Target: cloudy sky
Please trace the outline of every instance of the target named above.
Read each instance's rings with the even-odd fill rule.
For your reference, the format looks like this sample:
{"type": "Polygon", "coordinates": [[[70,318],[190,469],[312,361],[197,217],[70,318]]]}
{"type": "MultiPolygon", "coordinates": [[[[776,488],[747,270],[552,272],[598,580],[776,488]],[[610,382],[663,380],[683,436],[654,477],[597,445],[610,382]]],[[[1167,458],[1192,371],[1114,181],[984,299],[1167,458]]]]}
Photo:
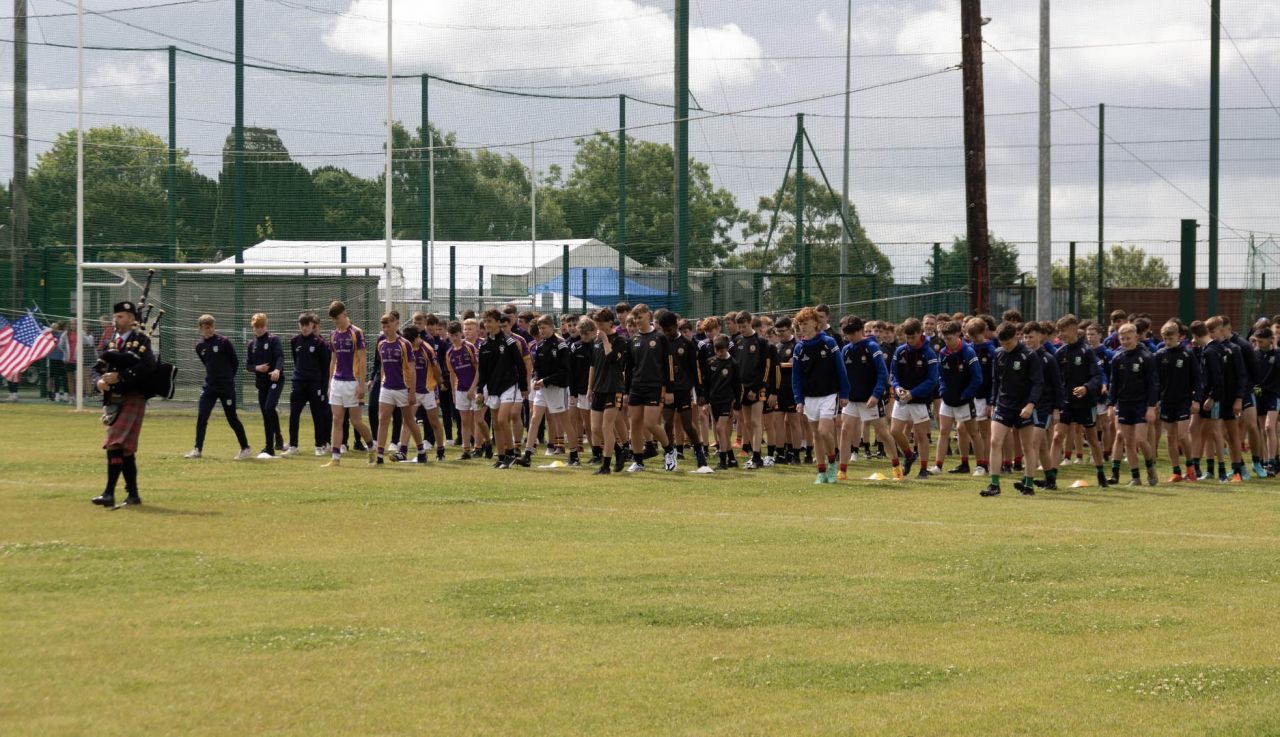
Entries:
{"type": "MultiPolygon", "coordinates": [[[[1053,15],[1053,236],[1060,254],[1069,240],[1095,240],[1097,208],[1097,104],[1107,102],[1107,239],[1172,241],[1181,217],[1207,218],[1209,0],[1056,0],[1053,15]]],[[[958,70],[905,82],[959,62],[959,0],[854,0],[851,193],[871,237],[881,243],[947,241],[964,230],[961,82],[958,70]]],[[[786,4],[756,0],[692,0],[691,87],[698,104],[709,111],[753,111],[695,122],[691,127],[692,155],[710,164],[713,178],[748,206],[780,184],[800,111],[828,175],[840,186],[846,2],[815,0],[786,4]]],[[[671,0],[561,0],[400,2],[394,11],[396,71],[556,95],[605,97],[622,93],[663,104],[672,100],[671,0]]],[[[1270,101],[1280,102],[1280,4],[1269,0],[1224,0],[1223,95],[1223,113],[1222,238],[1280,232],[1280,111],[1270,101]]],[[[1006,240],[1035,240],[1038,4],[1028,0],[986,0],[988,150],[991,229],[1006,240]]],[[[382,81],[321,77],[251,69],[247,73],[246,121],[278,129],[294,157],[311,167],[333,163],[367,175],[379,170],[384,96],[382,81]]],[[[385,0],[246,0],[248,57],[266,66],[381,74],[385,63],[385,0]]],[[[616,100],[540,100],[480,92],[436,81],[431,84],[431,117],[466,145],[492,147],[529,160],[535,139],[537,169],[569,164],[573,136],[617,127],[616,100]]],[[[156,47],[171,44],[219,58],[231,57],[233,0],[169,0],[168,6],[87,18],[84,37],[89,45],[156,47]]],[[[167,71],[163,52],[87,52],[86,124],[134,124],[165,134],[167,71]]],[[[179,55],[179,142],[203,171],[214,174],[233,113],[231,66],[179,55]]],[[[32,154],[74,123],[75,52],[36,45],[31,49],[32,154]]],[[[75,44],[71,0],[31,0],[31,41],[75,44]]],[[[631,101],[627,116],[634,136],[669,142],[671,110],[631,101]]],[[[415,127],[420,116],[419,82],[406,79],[395,84],[394,116],[415,127]]],[[[87,9],[101,11],[159,3],[163,0],[86,0],[87,9]]],[[[885,246],[906,267],[914,249],[885,246]]],[[[2,176],[13,173],[10,146],[0,154],[2,176]]],[[[12,80],[11,51],[0,73],[12,80]]]]}

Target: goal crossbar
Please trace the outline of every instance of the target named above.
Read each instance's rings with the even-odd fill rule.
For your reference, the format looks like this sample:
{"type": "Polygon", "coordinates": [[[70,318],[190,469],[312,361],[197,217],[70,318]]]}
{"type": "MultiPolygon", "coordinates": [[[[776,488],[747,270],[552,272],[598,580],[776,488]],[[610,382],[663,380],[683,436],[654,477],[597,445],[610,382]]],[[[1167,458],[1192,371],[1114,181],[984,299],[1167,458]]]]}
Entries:
{"type": "Polygon", "coordinates": [[[121,270],[192,271],[221,270],[230,271],[260,270],[265,271],[291,271],[315,269],[331,270],[352,269],[385,269],[389,266],[384,262],[372,263],[311,263],[307,262],[295,263],[236,263],[232,264],[212,263],[157,263],[135,262],[82,262],[80,269],[94,269],[108,271],[121,270]]]}

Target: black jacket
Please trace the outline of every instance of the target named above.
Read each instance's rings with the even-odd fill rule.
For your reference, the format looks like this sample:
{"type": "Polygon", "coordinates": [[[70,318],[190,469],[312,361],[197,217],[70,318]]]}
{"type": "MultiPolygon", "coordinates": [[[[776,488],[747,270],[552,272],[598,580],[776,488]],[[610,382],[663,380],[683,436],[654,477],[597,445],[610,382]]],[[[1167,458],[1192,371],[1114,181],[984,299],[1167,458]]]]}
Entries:
{"type": "Polygon", "coordinates": [[[541,341],[538,345],[533,359],[535,375],[547,386],[560,387],[567,387],[570,383],[570,347],[557,335],[549,339],[541,341]]]}
{"type": "Polygon", "coordinates": [[[995,407],[1019,411],[1028,404],[1038,405],[1044,381],[1043,360],[1020,341],[1011,351],[1005,351],[1002,347],[997,349],[993,362],[992,395],[991,404],[995,407]]]}
{"type": "Polygon", "coordinates": [[[292,382],[295,387],[323,386],[327,380],[330,363],[330,351],[327,343],[319,334],[307,336],[296,334],[290,339],[290,351],[293,363],[292,382]]]}
{"type": "Polygon", "coordinates": [[[272,382],[269,375],[272,370],[279,370],[283,379],[284,353],[282,345],[278,337],[274,334],[268,332],[260,337],[256,336],[248,342],[246,354],[245,370],[254,375],[256,385],[264,386],[279,382],[272,382]],[[255,367],[262,364],[268,364],[271,368],[265,373],[256,372],[255,367]]]}
{"type": "Polygon", "coordinates": [[[216,333],[209,338],[198,341],[195,345],[195,351],[205,367],[204,387],[224,391],[234,391],[236,374],[239,367],[239,362],[231,341],[224,336],[216,333]]]}
{"type": "Polygon", "coordinates": [[[1066,406],[1079,409],[1091,408],[1098,404],[1103,383],[1101,360],[1082,336],[1074,344],[1063,344],[1054,356],[1064,389],[1066,406]],[[1074,389],[1084,386],[1086,390],[1084,397],[1076,397],[1073,393],[1074,389]]]}
{"type": "Polygon", "coordinates": [[[1160,391],[1159,380],[1155,358],[1144,346],[1140,345],[1129,351],[1120,350],[1114,354],[1112,362],[1112,371],[1108,401],[1109,405],[1126,404],[1133,405],[1140,404],[1147,407],[1156,407],[1159,403],[1160,391]]]}
{"type": "Polygon", "coordinates": [[[498,396],[514,386],[525,392],[528,388],[524,361],[518,342],[512,337],[500,335],[495,338],[487,338],[478,350],[479,368],[477,383],[477,390],[486,390],[490,396],[498,396]]]}

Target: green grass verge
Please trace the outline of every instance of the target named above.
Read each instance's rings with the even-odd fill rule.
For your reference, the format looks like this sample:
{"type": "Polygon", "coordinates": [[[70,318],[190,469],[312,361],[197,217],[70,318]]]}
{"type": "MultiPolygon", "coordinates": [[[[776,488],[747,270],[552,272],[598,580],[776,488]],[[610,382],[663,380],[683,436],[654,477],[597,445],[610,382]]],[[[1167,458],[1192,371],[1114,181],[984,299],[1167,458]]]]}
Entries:
{"type": "MultiPolygon", "coordinates": [[[[599,480],[578,469],[493,471],[479,462],[372,469],[359,462],[328,472],[315,457],[234,463],[230,431],[215,417],[204,461],[182,461],[194,431],[191,415],[156,406],[146,424],[140,461],[144,508],[107,513],[87,503],[100,489],[104,464],[96,415],[37,405],[0,405],[0,627],[0,735],[198,734],[685,735],[1280,735],[1280,482],[1065,491],[980,500],[984,480],[967,478],[813,486],[811,474],[790,468],[700,476],[657,472],[599,480]]],[[[1060,485],[1092,477],[1091,467],[1066,467],[1060,485]]],[[[887,467],[860,464],[855,477],[887,467]]]]}

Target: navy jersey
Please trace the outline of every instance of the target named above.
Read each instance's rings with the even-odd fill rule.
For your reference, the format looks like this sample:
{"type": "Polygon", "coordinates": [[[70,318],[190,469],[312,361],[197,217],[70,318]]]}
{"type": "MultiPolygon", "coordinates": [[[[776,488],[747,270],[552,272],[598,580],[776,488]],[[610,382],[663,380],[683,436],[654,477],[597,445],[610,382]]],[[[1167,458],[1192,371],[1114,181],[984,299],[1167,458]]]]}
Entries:
{"type": "Polygon", "coordinates": [[[1280,362],[1278,358],[1280,351],[1274,347],[1270,351],[1257,351],[1262,371],[1259,387],[1264,393],[1280,395],[1280,362]]]}
{"type": "Polygon", "coordinates": [[[1212,341],[1203,348],[1202,355],[1204,374],[1204,397],[1219,403],[1231,403],[1246,396],[1248,382],[1242,356],[1229,341],[1212,341]]]}
{"type": "Polygon", "coordinates": [[[1102,376],[1103,366],[1097,353],[1089,347],[1085,339],[1081,338],[1074,343],[1062,345],[1054,356],[1065,393],[1065,406],[1080,409],[1086,409],[1099,403],[1103,382],[1102,376]],[[1073,390],[1083,386],[1086,391],[1083,397],[1076,397],[1073,390]]]}
{"type": "Polygon", "coordinates": [[[272,383],[269,377],[270,371],[277,370],[283,374],[284,362],[284,353],[282,345],[278,337],[270,332],[266,332],[261,336],[256,336],[248,342],[245,369],[249,372],[254,374],[256,383],[260,385],[268,385],[272,383]],[[266,364],[270,367],[266,373],[256,372],[255,367],[262,364],[266,364]]]}
{"type": "Polygon", "coordinates": [[[999,346],[993,341],[980,341],[972,345],[982,373],[982,380],[976,396],[985,400],[991,396],[991,388],[994,369],[994,357],[999,346]]]}
{"type": "Polygon", "coordinates": [[[846,343],[842,349],[842,358],[850,387],[848,398],[853,402],[864,403],[872,397],[883,397],[888,386],[888,372],[884,354],[876,340],[867,335],[859,341],[846,343]]]}
{"type": "Polygon", "coordinates": [[[1117,352],[1113,357],[1112,364],[1111,387],[1108,403],[1114,405],[1121,404],[1154,407],[1159,404],[1160,388],[1154,356],[1141,343],[1132,350],[1117,352]]]}
{"type": "Polygon", "coordinates": [[[1028,404],[1037,405],[1042,391],[1044,372],[1042,359],[1020,341],[1013,349],[1006,351],[1002,347],[998,348],[994,360],[991,402],[993,406],[1017,412],[1028,404]]]}
{"type": "Polygon", "coordinates": [[[477,389],[486,391],[491,396],[498,396],[513,387],[517,387],[524,392],[528,388],[526,369],[519,343],[516,338],[500,335],[495,338],[486,339],[478,350],[479,370],[477,389]]]}
{"type": "Polygon", "coordinates": [[[1055,355],[1051,352],[1046,344],[1041,346],[1036,353],[1043,363],[1043,386],[1039,400],[1036,404],[1036,412],[1043,416],[1066,407],[1066,394],[1062,380],[1059,365],[1055,355]]]}
{"type": "Polygon", "coordinates": [[[1190,349],[1181,345],[1176,345],[1161,349],[1155,356],[1162,405],[1176,407],[1195,402],[1201,402],[1203,395],[1203,385],[1200,361],[1195,357],[1190,349]]]}
{"type": "Polygon", "coordinates": [[[802,341],[795,346],[792,356],[792,388],[798,405],[809,397],[823,397],[835,394],[841,397],[848,397],[850,389],[843,361],[835,341],[828,335],[821,333],[813,338],[802,341]]]}
{"type": "Polygon", "coordinates": [[[327,342],[318,334],[307,335],[295,334],[290,341],[290,352],[293,364],[292,379],[294,385],[300,387],[323,385],[327,379],[330,362],[330,352],[327,342]]]}
{"type": "Polygon", "coordinates": [[[558,335],[553,335],[550,339],[539,342],[533,359],[535,376],[548,386],[557,387],[567,387],[570,383],[570,348],[558,335]]]}
{"type": "Polygon", "coordinates": [[[930,403],[936,394],[939,377],[937,358],[925,340],[918,348],[907,344],[900,345],[895,352],[890,369],[891,382],[894,389],[907,389],[912,395],[911,404],[930,403]]]}
{"type": "Polygon", "coordinates": [[[960,350],[953,352],[943,345],[939,358],[940,396],[948,406],[960,406],[977,396],[983,382],[982,369],[974,349],[967,344],[961,343],[960,350]]]}
{"type": "Polygon", "coordinates": [[[225,390],[234,390],[235,376],[239,366],[238,358],[230,340],[215,332],[211,337],[198,341],[195,345],[195,351],[205,367],[204,385],[209,388],[225,390]]]}

